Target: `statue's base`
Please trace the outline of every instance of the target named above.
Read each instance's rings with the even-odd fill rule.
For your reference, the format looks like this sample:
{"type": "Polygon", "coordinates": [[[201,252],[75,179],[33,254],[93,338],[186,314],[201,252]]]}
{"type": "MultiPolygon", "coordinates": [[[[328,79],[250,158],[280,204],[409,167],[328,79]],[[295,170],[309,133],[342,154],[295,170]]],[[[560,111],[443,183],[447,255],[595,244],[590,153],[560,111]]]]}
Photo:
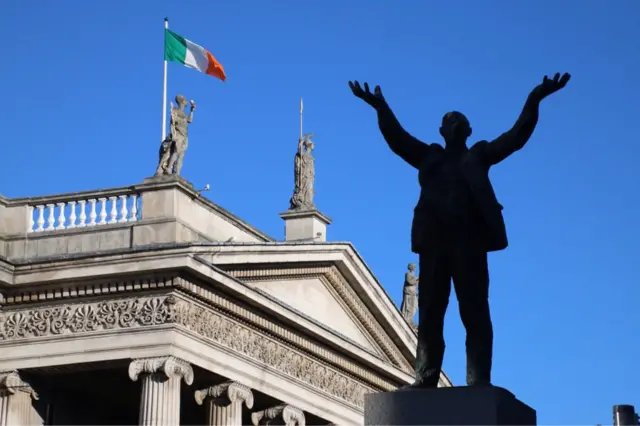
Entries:
{"type": "Polygon", "coordinates": [[[326,228],[331,223],[331,219],[315,209],[297,209],[290,210],[280,214],[280,217],[285,220],[285,241],[300,241],[305,240],[322,242],[326,241],[326,228]]]}
{"type": "Polygon", "coordinates": [[[179,182],[189,187],[194,188],[193,184],[185,179],[179,175],[155,175],[144,179],[143,183],[156,183],[175,182],[179,182]]]}
{"type": "Polygon", "coordinates": [[[473,387],[460,387],[413,389],[405,389],[392,392],[376,393],[365,395],[364,425],[387,425],[391,426],[410,425],[517,425],[537,425],[536,410],[519,401],[512,393],[503,388],[490,386],[477,386],[473,387]]]}

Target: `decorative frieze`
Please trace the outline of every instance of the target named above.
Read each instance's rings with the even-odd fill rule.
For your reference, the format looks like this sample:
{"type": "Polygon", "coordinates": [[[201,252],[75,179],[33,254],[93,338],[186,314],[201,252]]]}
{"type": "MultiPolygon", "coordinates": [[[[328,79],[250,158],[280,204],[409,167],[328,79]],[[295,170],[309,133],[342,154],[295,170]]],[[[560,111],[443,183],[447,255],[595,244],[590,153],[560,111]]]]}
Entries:
{"type": "Polygon", "coordinates": [[[40,337],[125,328],[159,325],[171,322],[171,305],[166,297],[148,297],[146,298],[124,299],[69,305],[61,305],[14,311],[8,311],[0,313],[0,340],[7,340],[40,337]]]}
{"type": "Polygon", "coordinates": [[[361,383],[346,375],[337,371],[325,364],[287,346],[283,343],[265,334],[259,333],[245,325],[223,316],[213,310],[205,308],[195,303],[178,302],[175,306],[175,323],[180,325],[231,350],[263,363],[268,366],[359,407],[364,407],[364,394],[379,391],[361,383]]]}
{"type": "MultiPolygon", "coordinates": [[[[364,380],[383,391],[391,391],[396,389],[397,385],[383,379],[343,356],[313,341],[294,331],[275,323],[265,315],[236,302],[225,295],[215,291],[210,287],[175,276],[169,275],[165,277],[143,278],[132,280],[95,281],[83,283],[65,284],[59,286],[35,289],[18,287],[8,290],[4,301],[0,300],[7,307],[13,309],[5,314],[0,313],[0,340],[2,340],[2,318],[8,318],[9,312],[29,312],[44,309],[45,316],[50,316],[49,308],[40,307],[36,309],[34,304],[43,302],[58,301],[82,298],[108,295],[114,298],[127,294],[175,288],[195,296],[213,306],[225,315],[229,315],[253,326],[258,329],[265,330],[272,335],[305,352],[312,354],[322,360],[364,380]],[[32,309],[24,309],[32,305],[32,309]]],[[[43,334],[39,330],[37,334],[24,337],[37,337],[43,334]]]]}
{"type": "Polygon", "coordinates": [[[255,426],[279,425],[290,426],[305,426],[306,423],[304,413],[302,410],[287,404],[283,404],[256,412],[251,415],[252,424],[255,426]]]}
{"type": "Polygon", "coordinates": [[[165,295],[68,305],[59,305],[4,312],[0,313],[0,341],[78,333],[172,324],[180,326],[229,350],[261,362],[265,365],[356,406],[363,408],[365,394],[379,391],[335,369],[318,359],[293,348],[280,340],[245,324],[225,316],[214,309],[193,301],[170,295],[165,295]]]}

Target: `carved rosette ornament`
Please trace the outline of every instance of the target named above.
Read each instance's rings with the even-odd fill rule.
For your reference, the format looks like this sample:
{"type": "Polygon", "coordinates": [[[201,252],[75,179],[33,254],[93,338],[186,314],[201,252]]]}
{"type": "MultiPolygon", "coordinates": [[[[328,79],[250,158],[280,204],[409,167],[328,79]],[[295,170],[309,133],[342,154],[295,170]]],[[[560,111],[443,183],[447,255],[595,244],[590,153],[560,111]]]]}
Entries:
{"type": "Polygon", "coordinates": [[[248,387],[238,383],[232,382],[227,382],[196,391],[194,395],[197,404],[201,405],[206,402],[207,404],[207,424],[211,426],[218,425],[240,426],[243,424],[242,419],[242,408],[243,402],[250,410],[253,406],[254,402],[253,392],[248,387]]]}
{"type": "Polygon", "coordinates": [[[142,378],[140,411],[139,416],[139,424],[147,426],[180,426],[180,386],[182,378],[188,386],[193,383],[194,375],[192,367],[186,362],[174,357],[145,358],[134,360],[129,365],[129,377],[136,382],[140,376],[142,378]]]}
{"type": "Polygon", "coordinates": [[[251,415],[252,424],[255,426],[277,425],[294,426],[305,426],[306,422],[303,411],[290,405],[282,404],[262,411],[256,412],[251,415]]]}
{"type": "Polygon", "coordinates": [[[37,400],[38,396],[29,384],[23,381],[16,370],[0,372],[0,425],[3,426],[42,424],[42,420],[32,406],[32,400],[37,400]]]}

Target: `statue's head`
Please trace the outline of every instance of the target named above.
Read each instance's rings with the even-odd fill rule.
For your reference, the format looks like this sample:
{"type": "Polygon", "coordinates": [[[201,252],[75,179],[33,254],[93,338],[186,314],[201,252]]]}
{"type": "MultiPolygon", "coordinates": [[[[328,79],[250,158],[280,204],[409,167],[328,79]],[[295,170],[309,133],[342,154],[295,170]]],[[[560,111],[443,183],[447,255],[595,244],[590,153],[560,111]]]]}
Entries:
{"type": "Polygon", "coordinates": [[[465,115],[457,111],[453,111],[444,115],[440,129],[440,133],[448,146],[461,146],[466,145],[466,140],[472,133],[472,129],[468,120],[465,115]]]}
{"type": "Polygon", "coordinates": [[[181,107],[185,107],[187,103],[187,101],[184,95],[179,94],[175,97],[175,101],[177,105],[181,107]]]}
{"type": "Polygon", "coordinates": [[[308,151],[312,151],[314,148],[314,144],[310,139],[306,139],[303,144],[308,151]]]}
{"type": "Polygon", "coordinates": [[[415,271],[416,267],[415,263],[409,263],[408,266],[408,270],[412,272],[415,271]]]}

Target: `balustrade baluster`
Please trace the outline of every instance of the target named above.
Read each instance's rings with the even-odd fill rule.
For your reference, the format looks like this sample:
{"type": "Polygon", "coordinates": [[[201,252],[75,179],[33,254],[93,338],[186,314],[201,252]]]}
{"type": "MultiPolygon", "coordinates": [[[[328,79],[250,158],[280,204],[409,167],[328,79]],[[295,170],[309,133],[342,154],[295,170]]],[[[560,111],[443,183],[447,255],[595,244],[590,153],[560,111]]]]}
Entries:
{"type": "Polygon", "coordinates": [[[62,202],[58,203],[55,204],[59,207],[58,221],[58,226],[55,228],[60,230],[65,228],[66,217],[65,214],[65,209],[66,203],[62,202]]]}
{"type": "Polygon", "coordinates": [[[121,195],[119,196],[121,204],[120,215],[119,223],[124,223],[128,221],[128,212],[127,205],[128,197],[125,195],[121,195]]]}
{"type": "Polygon", "coordinates": [[[132,194],[134,195],[131,195],[132,205],[131,207],[129,221],[132,222],[137,221],[137,202],[138,198],[136,194],[132,194]]]}
{"type": "Polygon", "coordinates": [[[38,205],[36,207],[38,211],[37,226],[36,231],[39,232],[44,231],[44,222],[45,224],[44,215],[44,205],[38,205]]]}
{"type": "Polygon", "coordinates": [[[96,220],[97,216],[96,211],[96,199],[89,199],[90,207],[89,222],[88,226],[95,226],[96,224],[96,220]]]}
{"type": "Polygon", "coordinates": [[[29,233],[34,231],[34,221],[33,216],[34,212],[34,208],[33,206],[29,206],[27,207],[28,215],[28,223],[27,232],[29,232],[29,233]]]}
{"type": "Polygon", "coordinates": [[[86,201],[84,200],[79,200],[78,202],[80,210],[79,221],[77,227],[86,227],[86,220],[87,218],[85,208],[86,201]]]}
{"type": "Polygon", "coordinates": [[[98,223],[98,224],[103,225],[107,223],[106,220],[107,215],[106,208],[107,199],[105,198],[99,198],[98,200],[100,203],[100,213],[99,217],[100,219],[98,223]]]}
{"type": "Polygon", "coordinates": [[[72,201],[68,202],[70,208],[69,223],[67,226],[68,230],[76,227],[76,222],[77,218],[76,213],[76,201],[72,201]]]}
{"type": "Polygon", "coordinates": [[[108,198],[111,202],[110,217],[109,224],[117,223],[117,204],[116,206],[117,201],[117,197],[113,196],[108,198]]]}
{"type": "Polygon", "coordinates": [[[46,230],[50,231],[51,230],[55,229],[54,224],[55,226],[55,204],[47,204],[46,206],[48,209],[48,213],[47,226],[46,230]]]}

